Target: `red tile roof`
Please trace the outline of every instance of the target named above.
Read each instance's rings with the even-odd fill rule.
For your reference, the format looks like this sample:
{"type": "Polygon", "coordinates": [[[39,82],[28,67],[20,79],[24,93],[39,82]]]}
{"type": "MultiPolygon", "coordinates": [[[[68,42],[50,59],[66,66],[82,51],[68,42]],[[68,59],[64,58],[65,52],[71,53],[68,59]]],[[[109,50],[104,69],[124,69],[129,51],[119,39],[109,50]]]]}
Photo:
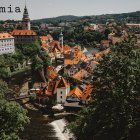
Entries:
{"type": "Polygon", "coordinates": [[[16,36],[24,36],[22,35],[27,36],[31,36],[29,35],[36,36],[37,35],[34,31],[30,30],[13,30],[11,33],[11,35],[16,36]]]}
{"type": "Polygon", "coordinates": [[[86,70],[82,69],[74,75],[73,78],[77,80],[82,81],[82,80],[88,73],[86,70]]]}
{"type": "Polygon", "coordinates": [[[92,91],[93,90],[92,85],[88,84],[89,85],[86,85],[85,89],[83,91],[77,87],[72,90],[67,94],[67,98],[71,97],[72,95],[76,95],[76,96],[79,100],[83,100],[84,101],[89,99],[90,97],[90,95],[92,91]]]}
{"type": "Polygon", "coordinates": [[[0,33],[0,39],[10,39],[15,38],[13,36],[7,33],[0,33]]]}
{"type": "Polygon", "coordinates": [[[67,97],[69,97],[73,95],[74,94],[79,98],[77,99],[81,99],[82,95],[82,91],[77,87],[75,88],[74,89],[70,91],[71,92],[67,94],[67,97]]]}
{"type": "Polygon", "coordinates": [[[48,78],[52,80],[58,76],[58,74],[56,70],[55,71],[55,67],[51,66],[49,66],[48,69],[48,78]]]}
{"type": "Polygon", "coordinates": [[[40,36],[40,39],[44,41],[46,41],[50,39],[53,39],[51,35],[49,34],[46,36],[40,36]]]}
{"type": "Polygon", "coordinates": [[[58,88],[66,88],[70,85],[69,84],[62,76],[57,87],[58,88]]]}

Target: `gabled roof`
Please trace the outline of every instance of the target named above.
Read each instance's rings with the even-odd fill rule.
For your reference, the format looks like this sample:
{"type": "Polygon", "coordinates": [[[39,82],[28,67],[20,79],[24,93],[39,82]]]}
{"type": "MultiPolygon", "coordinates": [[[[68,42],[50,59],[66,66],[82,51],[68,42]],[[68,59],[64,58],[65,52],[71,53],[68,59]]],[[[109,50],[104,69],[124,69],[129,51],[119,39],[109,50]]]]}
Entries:
{"type": "Polygon", "coordinates": [[[69,84],[62,76],[58,84],[57,88],[67,88],[69,84]]]}
{"type": "Polygon", "coordinates": [[[92,85],[88,84],[88,86],[87,84],[83,91],[79,88],[77,87],[72,90],[67,94],[67,98],[75,96],[76,97],[80,100],[84,100],[82,101],[88,100],[92,91],[93,90],[92,85]]]}
{"type": "Polygon", "coordinates": [[[93,90],[92,85],[88,84],[90,85],[86,85],[85,89],[84,89],[82,98],[80,99],[84,100],[87,100],[92,91],[93,90]]]}
{"type": "Polygon", "coordinates": [[[74,89],[70,91],[71,92],[67,94],[67,97],[71,97],[72,95],[76,95],[78,99],[81,99],[82,95],[82,91],[77,87],[75,88],[74,89]]]}

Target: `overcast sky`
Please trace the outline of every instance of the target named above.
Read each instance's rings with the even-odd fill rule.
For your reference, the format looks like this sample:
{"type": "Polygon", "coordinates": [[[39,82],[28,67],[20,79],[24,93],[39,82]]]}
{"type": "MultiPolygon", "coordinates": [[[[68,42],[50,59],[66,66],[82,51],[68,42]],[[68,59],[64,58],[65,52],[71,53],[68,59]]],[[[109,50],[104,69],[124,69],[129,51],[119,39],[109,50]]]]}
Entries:
{"type": "MultiPolygon", "coordinates": [[[[139,11],[140,9],[140,0],[26,0],[27,2],[27,6],[31,20],[34,19],[39,19],[43,18],[54,17],[64,15],[74,15],[78,16],[91,15],[96,15],[105,14],[130,12],[135,11],[139,11]]],[[[22,18],[23,11],[25,4],[25,0],[0,0],[0,7],[6,7],[7,11],[10,4],[12,8],[13,11],[15,8],[16,7],[20,7],[21,11],[21,13],[0,13],[0,20],[4,20],[11,19],[21,20],[22,18]]]]}

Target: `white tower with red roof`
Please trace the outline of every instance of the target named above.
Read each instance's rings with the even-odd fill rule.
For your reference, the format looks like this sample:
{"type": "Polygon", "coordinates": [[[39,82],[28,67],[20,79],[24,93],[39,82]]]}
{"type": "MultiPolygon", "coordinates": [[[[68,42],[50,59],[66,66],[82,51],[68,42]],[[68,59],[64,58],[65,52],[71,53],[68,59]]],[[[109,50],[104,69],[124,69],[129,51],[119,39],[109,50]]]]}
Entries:
{"type": "Polygon", "coordinates": [[[57,88],[57,94],[56,92],[57,96],[56,94],[57,98],[56,96],[57,100],[57,103],[63,103],[61,104],[65,103],[67,95],[70,91],[70,85],[62,76],[61,79],[59,81],[57,88]]]}

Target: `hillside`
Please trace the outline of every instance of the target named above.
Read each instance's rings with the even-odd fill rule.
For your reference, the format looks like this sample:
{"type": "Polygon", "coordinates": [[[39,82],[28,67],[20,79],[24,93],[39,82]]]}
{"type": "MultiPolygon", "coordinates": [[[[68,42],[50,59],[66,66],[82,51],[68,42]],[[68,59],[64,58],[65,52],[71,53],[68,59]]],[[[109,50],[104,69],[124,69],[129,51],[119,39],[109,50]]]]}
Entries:
{"type": "Polygon", "coordinates": [[[80,19],[80,17],[71,15],[66,15],[64,16],[60,16],[51,18],[47,18],[41,19],[33,20],[33,22],[46,22],[44,23],[54,22],[67,21],[71,21],[75,20],[80,19]]]}
{"type": "Polygon", "coordinates": [[[109,14],[97,15],[85,16],[77,17],[79,16],[68,15],[56,17],[50,18],[46,18],[42,19],[34,20],[31,22],[36,22],[41,23],[39,22],[48,23],[60,22],[67,21],[81,20],[85,20],[86,19],[90,20],[95,23],[106,23],[106,21],[112,19],[122,21],[131,22],[140,23],[140,11],[136,11],[136,12],[127,13],[115,14],[109,14]]]}

